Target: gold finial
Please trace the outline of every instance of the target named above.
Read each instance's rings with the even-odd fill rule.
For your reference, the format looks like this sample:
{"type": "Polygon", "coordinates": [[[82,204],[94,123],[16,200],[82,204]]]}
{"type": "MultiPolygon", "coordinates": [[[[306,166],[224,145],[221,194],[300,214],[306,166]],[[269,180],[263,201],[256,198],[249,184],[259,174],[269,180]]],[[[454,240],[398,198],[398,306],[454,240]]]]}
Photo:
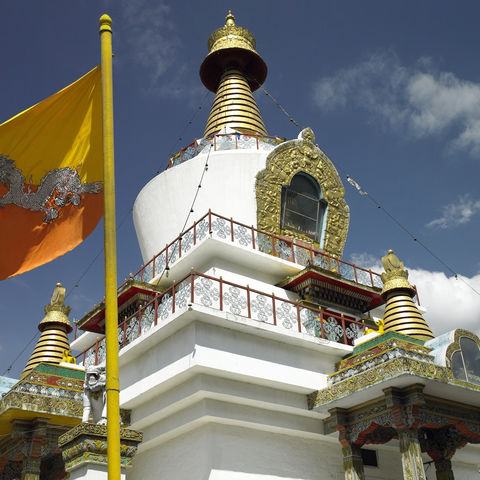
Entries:
{"type": "Polygon", "coordinates": [[[226,26],[234,26],[235,24],[235,18],[231,11],[230,9],[226,17],[226,26]]]}
{"type": "Polygon", "coordinates": [[[64,357],[64,351],[70,352],[70,346],[67,334],[72,331],[72,327],[67,316],[70,312],[70,307],[64,304],[65,296],[65,289],[61,283],[57,283],[55,288],[51,297],[50,304],[44,306],[45,316],[38,326],[38,329],[42,332],[40,337],[20,378],[25,377],[31,370],[41,363],[59,365],[64,357]]]}
{"type": "Polygon", "coordinates": [[[408,281],[408,270],[404,269],[404,263],[400,261],[391,248],[389,249],[386,256],[382,257],[382,262],[385,272],[381,276],[382,282],[384,283],[384,287],[381,293],[385,293],[394,288],[404,288],[414,293],[414,289],[408,281]]]}
{"type": "Polygon", "coordinates": [[[411,285],[408,280],[408,272],[404,267],[404,263],[400,261],[391,249],[389,249],[386,256],[382,257],[382,263],[385,271],[381,276],[384,286],[382,291],[382,295],[386,300],[385,312],[383,321],[385,333],[393,331],[425,341],[432,339],[434,336],[431,330],[423,318],[412,298],[415,293],[415,289],[411,285]]]}
{"type": "Polygon", "coordinates": [[[50,305],[61,306],[65,305],[64,304],[65,294],[66,289],[62,287],[62,283],[57,283],[52,295],[50,305]]]}
{"type": "Polygon", "coordinates": [[[226,24],[212,33],[208,41],[209,53],[200,67],[200,76],[203,83],[209,90],[216,93],[205,131],[205,136],[218,132],[227,125],[242,132],[267,134],[264,124],[252,93],[262,85],[267,75],[267,66],[255,49],[256,45],[255,37],[246,29],[235,24],[235,18],[230,10],[226,18],[226,24]]]}
{"type": "Polygon", "coordinates": [[[110,31],[111,33],[112,20],[110,16],[106,14],[104,14],[99,18],[99,23],[100,27],[99,32],[102,33],[102,31],[110,31]]]}

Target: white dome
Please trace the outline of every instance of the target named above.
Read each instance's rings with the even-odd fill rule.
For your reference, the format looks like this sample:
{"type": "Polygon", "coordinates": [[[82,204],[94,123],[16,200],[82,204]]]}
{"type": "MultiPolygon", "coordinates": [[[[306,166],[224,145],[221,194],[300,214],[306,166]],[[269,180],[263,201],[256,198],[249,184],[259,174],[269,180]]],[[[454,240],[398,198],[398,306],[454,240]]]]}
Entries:
{"type": "Polygon", "coordinates": [[[192,159],[168,169],[152,179],[140,192],[136,199],[133,210],[133,219],[144,263],[148,261],[181,233],[188,215],[208,158],[208,169],[204,175],[194,208],[194,212],[190,214],[186,227],[190,227],[193,223],[207,213],[209,209],[213,212],[246,224],[257,226],[255,186],[257,173],[265,168],[266,156],[276,146],[261,142],[258,150],[256,138],[246,137],[252,144],[252,148],[218,150],[227,146],[219,144],[225,137],[216,137],[216,151],[205,146],[201,153],[192,159]]]}

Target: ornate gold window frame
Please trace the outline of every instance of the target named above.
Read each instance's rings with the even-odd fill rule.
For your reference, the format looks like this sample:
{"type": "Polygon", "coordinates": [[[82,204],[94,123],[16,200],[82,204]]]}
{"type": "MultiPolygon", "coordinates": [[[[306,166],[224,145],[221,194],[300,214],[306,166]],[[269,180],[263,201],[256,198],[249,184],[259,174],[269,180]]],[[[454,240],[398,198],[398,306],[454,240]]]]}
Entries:
{"type": "Polygon", "coordinates": [[[474,341],[480,349],[480,338],[476,335],[468,330],[460,329],[456,329],[454,335],[454,341],[447,347],[446,354],[446,366],[451,368],[451,359],[453,354],[458,351],[461,351],[460,340],[463,337],[468,338],[474,341]]]}
{"type": "Polygon", "coordinates": [[[285,235],[303,240],[312,244],[311,238],[296,231],[285,229],[281,231],[281,196],[282,186],[290,184],[294,175],[303,172],[311,176],[319,183],[323,198],[327,202],[325,228],[321,235],[322,241],[321,248],[328,253],[338,257],[342,256],[348,230],[349,220],[349,208],[344,199],[344,188],[340,178],[333,164],[315,143],[315,137],[313,132],[309,127],[300,132],[298,139],[285,142],[274,149],[268,156],[266,162],[266,168],[257,174],[256,185],[257,217],[257,228],[276,235],[285,235]]]}

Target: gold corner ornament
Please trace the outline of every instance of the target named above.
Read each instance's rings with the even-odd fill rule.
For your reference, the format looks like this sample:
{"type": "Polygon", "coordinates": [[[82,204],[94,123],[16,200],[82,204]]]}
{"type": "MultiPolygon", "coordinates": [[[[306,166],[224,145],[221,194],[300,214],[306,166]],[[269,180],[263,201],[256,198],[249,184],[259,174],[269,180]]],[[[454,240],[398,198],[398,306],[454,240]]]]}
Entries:
{"type": "Polygon", "coordinates": [[[256,183],[257,217],[257,228],[272,234],[279,235],[283,234],[303,240],[311,243],[311,238],[296,232],[291,232],[287,230],[280,231],[281,217],[281,198],[282,186],[289,185],[294,175],[300,172],[306,173],[313,177],[319,183],[324,199],[327,203],[326,216],[326,224],[323,243],[320,247],[326,252],[337,257],[341,257],[347,236],[349,223],[349,208],[344,199],[344,187],[335,167],[326,155],[315,144],[315,135],[309,127],[300,132],[298,139],[287,141],[275,148],[268,156],[266,162],[266,168],[258,173],[256,183]]]}
{"type": "Polygon", "coordinates": [[[384,286],[382,290],[382,295],[386,300],[384,319],[384,333],[392,331],[424,341],[434,338],[432,331],[424,319],[418,308],[411,298],[415,295],[415,290],[408,280],[408,271],[404,267],[404,263],[400,261],[391,249],[389,249],[386,256],[382,257],[382,264],[385,271],[381,276],[384,286]]]}

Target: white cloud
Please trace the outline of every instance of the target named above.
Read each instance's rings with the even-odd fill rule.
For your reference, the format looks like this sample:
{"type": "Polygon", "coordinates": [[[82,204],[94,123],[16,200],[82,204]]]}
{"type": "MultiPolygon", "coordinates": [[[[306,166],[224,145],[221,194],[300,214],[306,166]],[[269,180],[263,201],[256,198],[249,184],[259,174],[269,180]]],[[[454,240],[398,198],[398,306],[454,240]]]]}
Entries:
{"type": "MultiPolygon", "coordinates": [[[[411,284],[416,286],[421,306],[425,308],[424,318],[434,333],[438,335],[457,328],[464,328],[480,336],[480,295],[475,292],[480,292],[480,273],[470,278],[461,276],[457,279],[453,276],[449,277],[442,272],[433,272],[420,269],[411,269],[407,267],[409,274],[409,280],[411,284]]],[[[351,262],[379,273],[384,272],[378,257],[365,253],[351,254],[351,262]]]]}
{"type": "Polygon", "coordinates": [[[436,72],[432,67],[432,63],[429,59],[421,58],[412,66],[403,66],[393,52],[379,52],[351,67],[342,69],[331,76],[322,78],[314,84],[314,100],[319,107],[330,110],[352,104],[367,111],[396,129],[401,125],[412,135],[421,137],[442,132],[449,128],[455,131],[449,139],[451,147],[480,154],[480,84],[460,79],[451,72],[436,72]]]}
{"type": "Polygon", "coordinates": [[[357,266],[372,270],[373,271],[378,273],[384,270],[381,263],[381,256],[386,254],[384,253],[378,256],[363,252],[365,253],[354,253],[350,255],[349,262],[350,262],[357,266]]]}
{"type": "Polygon", "coordinates": [[[442,216],[427,223],[426,226],[430,228],[438,228],[445,229],[454,227],[468,223],[474,215],[480,211],[480,200],[474,200],[468,195],[464,195],[459,197],[457,202],[446,205],[442,207],[442,216]]]}
{"type": "Polygon", "coordinates": [[[459,276],[459,280],[452,276],[448,277],[442,272],[432,272],[423,270],[409,269],[409,281],[417,286],[420,302],[428,310],[423,316],[436,335],[458,328],[463,328],[480,335],[480,295],[474,292],[470,286],[474,288],[477,292],[480,291],[480,274],[471,278],[459,276]]]}
{"type": "Polygon", "coordinates": [[[170,8],[164,1],[160,0],[153,5],[147,0],[123,0],[122,5],[123,14],[125,21],[125,36],[120,40],[125,42],[135,63],[148,72],[148,81],[147,90],[156,86],[159,79],[172,64],[180,47],[180,40],[174,24],[170,18],[170,8]]]}

